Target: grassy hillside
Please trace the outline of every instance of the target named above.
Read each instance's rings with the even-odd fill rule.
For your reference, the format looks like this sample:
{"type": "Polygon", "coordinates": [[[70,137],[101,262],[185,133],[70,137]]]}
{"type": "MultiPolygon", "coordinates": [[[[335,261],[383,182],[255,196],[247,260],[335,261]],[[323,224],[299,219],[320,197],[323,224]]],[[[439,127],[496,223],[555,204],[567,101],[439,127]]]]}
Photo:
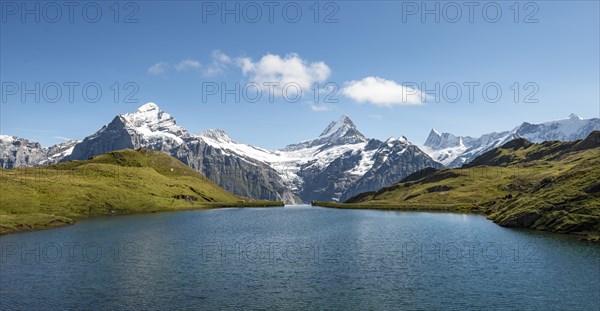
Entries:
{"type": "Polygon", "coordinates": [[[282,202],[257,201],[236,196],[219,187],[205,177],[169,155],[157,151],[144,150],[125,150],[104,154],[85,161],[72,161],[45,167],[21,168],[9,170],[0,169],[0,234],[10,232],[51,227],[72,223],[78,218],[97,215],[107,215],[232,206],[265,206],[282,205],[282,202]]]}
{"type": "Polygon", "coordinates": [[[397,184],[382,189],[376,192],[364,193],[350,199],[345,203],[314,202],[315,205],[346,208],[361,208],[443,210],[457,210],[486,213],[490,219],[503,226],[525,227],[567,233],[581,233],[596,236],[600,235],[600,132],[595,132],[583,141],[571,142],[550,142],[535,144],[519,139],[483,154],[467,166],[459,169],[430,170],[409,176],[397,184]]]}

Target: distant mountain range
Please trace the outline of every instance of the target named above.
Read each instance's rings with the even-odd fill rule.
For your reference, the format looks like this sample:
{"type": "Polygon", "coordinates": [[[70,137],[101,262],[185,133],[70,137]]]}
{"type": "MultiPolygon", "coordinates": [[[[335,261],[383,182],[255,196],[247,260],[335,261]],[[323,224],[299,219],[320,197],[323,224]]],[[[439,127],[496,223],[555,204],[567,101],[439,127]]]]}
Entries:
{"type": "Polygon", "coordinates": [[[596,118],[590,119],[583,119],[572,113],[567,119],[546,122],[538,124],[533,124],[525,122],[509,131],[495,132],[485,134],[479,137],[462,136],[458,136],[448,133],[440,133],[432,129],[424,145],[419,147],[435,160],[450,168],[459,167],[492,149],[500,146],[516,138],[524,138],[531,142],[536,143],[555,140],[560,141],[573,141],[586,138],[593,131],[600,130],[600,119],[596,118]]]}
{"type": "Polygon", "coordinates": [[[359,193],[376,190],[399,181],[410,174],[426,167],[441,168],[445,166],[455,167],[467,163],[478,155],[517,137],[524,137],[536,142],[547,140],[574,140],[584,137],[594,130],[600,130],[600,119],[583,120],[573,115],[567,119],[539,124],[525,123],[511,131],[486,134],[478,138],[456,136],[446,133],[440,134],[433,129],[424,145],[420,147],[410,142],[404,137],[390,138],[385,141],[366,138],[346,115],[329,124],[317,138],[289,145],[279,150],[269,150],[238,142],[232,139],[222,130],[210,129],[198,134],[193,134],[177,124],[174,118],[153,103],[147,103],[134,112],[116,116],[111,122],[80,142],[72,141],[45,148],[38,143],[14,136],[0,136],[0,167],[7,168],[53,164],[60,161],[83,160],[114,150],[146,148],[163,151],[177,158],[192,168],[202,173],[222,187],[238,195],[271,200],[282,200],[289,204],[313,201],[343,201],[359,193]]]}

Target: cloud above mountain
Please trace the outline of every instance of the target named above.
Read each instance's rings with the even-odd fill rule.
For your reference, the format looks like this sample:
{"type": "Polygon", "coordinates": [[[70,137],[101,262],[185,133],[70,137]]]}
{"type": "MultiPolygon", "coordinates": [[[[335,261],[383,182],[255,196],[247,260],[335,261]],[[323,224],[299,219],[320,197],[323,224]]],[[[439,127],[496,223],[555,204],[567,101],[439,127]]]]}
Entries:
{"type": "Polygon", "coordinates": [[[400,84],[392,80],[388,80],[374,76],[369,76],[359,80],[354,80],[347,82],[340,92],[345,96],[359,103],[366,103],[386,107],[398,105],[419,105],[424,103],[427,98],[426,94],[422,92],[417,88],[400,84]]]}
{"type": "MultiPolygon", "coordinates": [[[[172,68],[178,71],[196,70],[206,77],[213,77],[224,73],[231,68],[238,68],[248,84],[253,82],[261,87],[272,87],[275,95],[282,95],[283,91],[300,92],[307,94],[314,90],[315,83],[319,84],[319,92],[325,90],[327,85],[331,84],[330,78],[332,71],[325,62],[303,59],[298,53],[291,53],[283,55],[268,53],[256,60],[249,57],[231,57],[219,50],[213,50],[209,62],[205,63],[191,59],[185,59],[173,65],[167,62],[159,62],[148,68],[148,72],[153,75],[162,75],[172,68]]],[[[351,80],[344,83],[340,90],[340,94],[358,103],[384,107],[424,104],[429,97],[416,86],[405,84],[375,76],[367,76],[360,80],[351,80]]],[[[336,106],[313,103],[308,105],[311,110],[320,112],[331,110],[336,106]]]]}
{"type": "Polygon", "coordinates": [[[303,90],[307,90],[316,82],[320,83],[326,81],[331,74],[331,70],[328,65],[321,61],[313,62],[303,59],[298,54],[292,53],[284,56],[269,54],[264,55],[260,60],[254,61],[250,58],[246,57],[237,58],[237,64],[241,69],[243,74],[249,77],[249,81],[261,84],[272,82],[278,83],[283,86],[289,83],[295,83],[303,90]]]}
{"type": "Polygon", "coordinates": [[[174,66],[177,71],[183,71],[192,69],[196,69],[201,67],[201,63],[199,61],[189,59],[183,60],[174,66]]]}
{"type": "Polygon", "coordinates": [[[169,66],[169,63],[167,62],[162,61],[157,63],[156,63],[151,66],[147,69],[148,73],[152,75],[159,75],[165,73],[169,66]]]}
{"type": "Polygon", "coordinates": [[[162,61],[154,64],[147,69],[148,73],[152,75],[161,75],[166,73],[173,69],[178,72],[189,71],[195,71],[206,77],[212,77],[224,73],[228,66],[233,63],[232,59],[227,55],[219,50],[213,50],[211,53],[211,60],[207,63],[204,64],[198,60],[187,58],[173,64],[166,61],[162,61]]]}

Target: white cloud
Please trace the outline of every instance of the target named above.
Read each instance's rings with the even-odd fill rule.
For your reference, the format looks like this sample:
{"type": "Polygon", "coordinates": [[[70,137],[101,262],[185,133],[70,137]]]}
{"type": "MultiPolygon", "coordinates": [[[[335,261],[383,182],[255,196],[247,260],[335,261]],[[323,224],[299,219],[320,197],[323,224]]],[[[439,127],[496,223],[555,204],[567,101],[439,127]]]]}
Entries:
{"type": "Polygon", "coordinates": [[[360,103],[369,103],[378,106],[411,105],[416,105],[423,104],[428,97],[427,95],[416,88],[399,84],[394,81],[376,77],[370,76],[358,81],[354,80],[346,83],[346,86],[341,90],[342,94],[360,103]]]}
{"type": "Polygon", "coordinates": [[[158,75],[162,74],[166,71],[169,66],[170,65],[166,62],[161,62],[157,63],[148,68],[148,73],[149,73],[153,75],[158,75]]]}
{"type": "Polygon", "coordinates": [[[191,69],[196,69],[201,67],[201,63],[195,60],[186,59],[181,61],[177,64],[175,65],[175,69],[178,71],[183,71],[191,69]]]}
{"type": "Polygon", "coordinates": [[[309,108],[313,111],[318,112],[324,112],[333,110],[337,106],[326,104],[318,104],[314,103],[310,102],[312,103],[308,103],[309,108]]]}
{"type": "Polygon", "coordinates": [[[280,94],[284,86],[289,83],[295,83],[304,92],[309,92],[312,85],[316,82],[322,83],[330,76],[331,72],[330,68],[323,62],[310,62],[301,58],[299,55],[294,53],[283,56],[272,54],[267,54],[255,62],[250,58],[242,58],[244,57],[233,58],[219,50],[213,50],[209,62],[203,64],[197,60],[189,59],[182,60],[177,63],[171,63],[163,61],[155,64],[148,68],[148,73],[154,75],[160,75],[174,69],[179,72],[189,70],[198,70],[203,76],[212,77],[224,73],[232,65],[240,68],[244,76],[248,76],[249,82],[255,82],[261,85],[266,82],[272,82],[279,83],[279,86],[275,86],[276,94],[280,94]]]}
{"type": "Polygon", "coordinates": [[[211,77],[216,75],[221,74],[226,70],[229,64],[233,64],[231,58],[227,55],[219,50],[213,50],[211,54],[212,63],[203,70],[203,74],[206,76],[211,77]]]}
{"type": "Polygon", "coordinates": [[[202,63],[196,60],[190,59],[184,59],[173,65],[167,62],[162,61],[153,65],[147,69],[149,74],[156,75],[161,75],[174,68],[176,71],[180,72],[188,70],[196,70],[205,76],[209,76],[209,77],[221,74],[227,69],[228,65],[233,64],[232,59],[227,55],[219,50],[213,50],[211,53],[211,62],[207,65],[202,65],[202,63]]]}
{"type": "Polygon", "coordinates": [[[219,50],[213,50],[211,54],[213,61],[223,64],[228,64],[232,63],[232,61],[230,57],[224,53],[219,50]]]}
{"type": "Polygon", "coordinates": [[[330,68],[323,62],[310,62],[301,58],[298,54],[292,53],[282,57],[278,55],[270,54],[265,55],[259,60],[255,62],[249,58],[236,58],[236,65],[241,68],[243,75],[249,75],[250,82],[255,82],[261,84],[265,82],[275,82],[279,83],[278,89],[289,83],[295,83],[304,91],[308,91],[312,84],[316,82],[323,82],[330,76],[331,72],[330,68]]]}

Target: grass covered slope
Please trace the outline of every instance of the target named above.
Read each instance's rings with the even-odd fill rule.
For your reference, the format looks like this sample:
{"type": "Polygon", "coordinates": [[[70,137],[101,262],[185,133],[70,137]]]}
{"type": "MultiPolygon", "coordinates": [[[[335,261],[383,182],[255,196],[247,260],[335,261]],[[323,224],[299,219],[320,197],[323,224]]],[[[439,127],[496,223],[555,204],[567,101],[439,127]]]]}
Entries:
{"type": "Polygon", "coordinates": [[[490,219],[503,226],[532,228],[567,233],[575,232],[596,235],[600,234],[600,132],[593,132],[585,140],[573,142],[549,142],[534,144],[522,139],[515,140],[482,155],[463,168],[455,169],[420,171],[391,186],[375,192],[361,194],[350,199],[345,203],[329,203],[317,202],[313,204],[333,207],[354,208],[457,210],[486,213],[490,219]]]}
{"type": "Polygon", "coordinates": [[[139,150],[125,150],[107,153],[84,161],[72,161],[44,167],[21,168],[9,170],[0,169],[0,233],[4,233],[57,226],[71,223],[78,218],[97,215],[106,215],[231,206],[263,206],[282,205],[282,202],[256,201],[239,197],[228,192],[178,160],[162,152],[144,149],[139,150]]]}

